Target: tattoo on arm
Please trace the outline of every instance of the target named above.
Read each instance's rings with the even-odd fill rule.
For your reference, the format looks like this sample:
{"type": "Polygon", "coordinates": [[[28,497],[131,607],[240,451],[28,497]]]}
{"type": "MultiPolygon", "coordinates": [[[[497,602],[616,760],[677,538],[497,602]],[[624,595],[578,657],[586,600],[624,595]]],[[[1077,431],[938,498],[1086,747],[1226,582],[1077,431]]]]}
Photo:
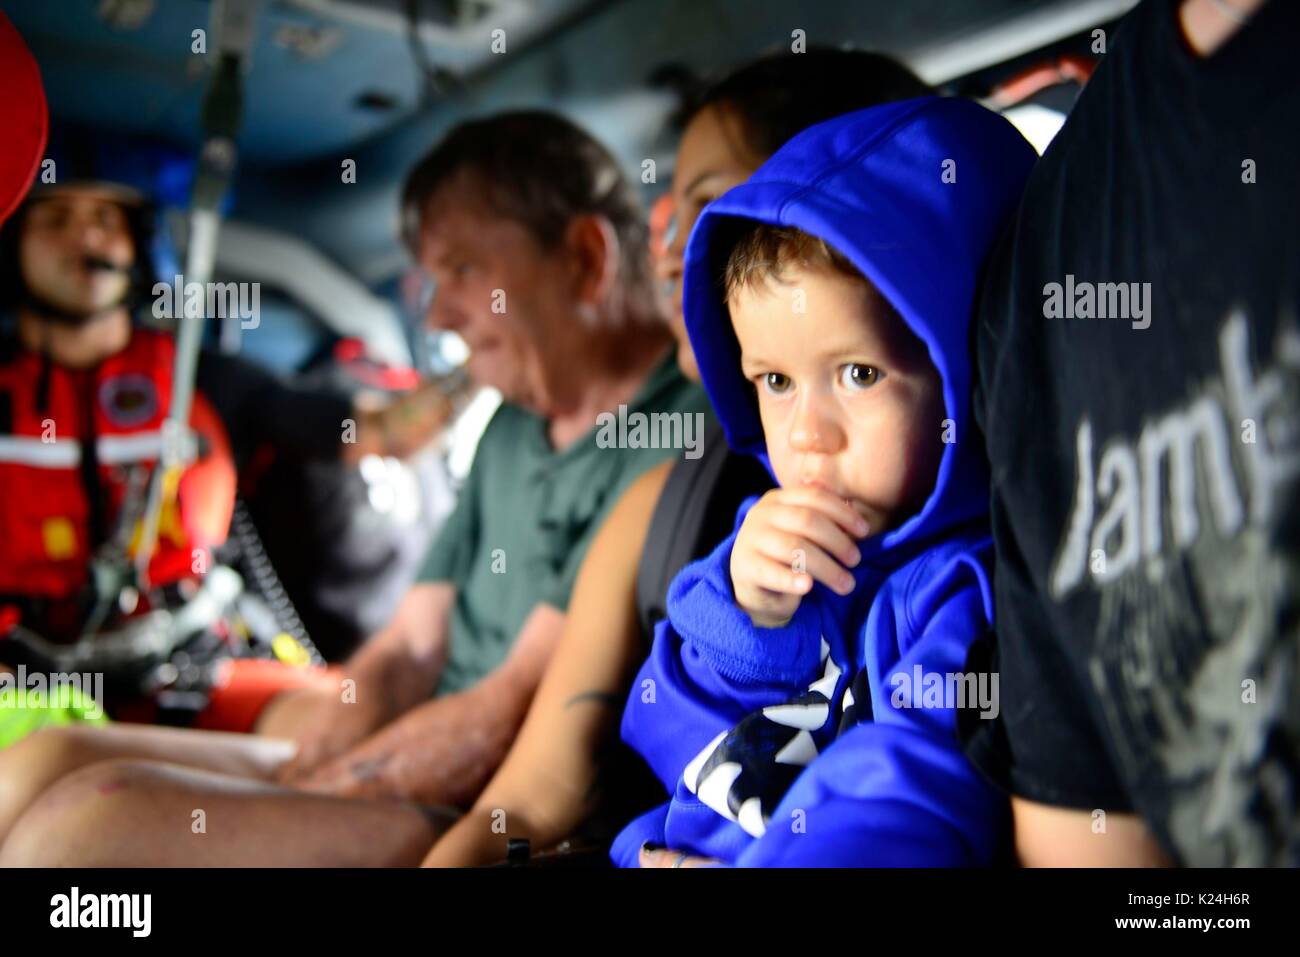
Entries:
{"type": "Polygon", "coordinates": [[[590,701],[613,708],[620,708],[625,700],[625,695],[597,690],[592,690],[575,695],[566,702],[564,706],[566,710],[576,704],[586,701],[590,701]]]}
{"type": "MultiPolygon", "coordinates": [[[[602,743],[598,745],[594,756],[595,773],[584,797],[584,803],[590,808],[596,806],[605,789],[611,763],[616,763],[618,743],[617,736],[606,733],[602,737],[602,743]]],[[[574,696],[565,703],[565,710],[578,703],[591,702],[607,707],[617,712],[624,706],[627,698],[627,692],[612,692],[597,690],[590,690],[574,696]]]]}

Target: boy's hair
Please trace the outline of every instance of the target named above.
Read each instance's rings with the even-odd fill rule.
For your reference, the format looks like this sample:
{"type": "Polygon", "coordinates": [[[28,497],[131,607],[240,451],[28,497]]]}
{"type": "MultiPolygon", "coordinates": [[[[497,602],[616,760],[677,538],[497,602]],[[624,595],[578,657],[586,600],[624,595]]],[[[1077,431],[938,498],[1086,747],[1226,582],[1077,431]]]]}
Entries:
{"type": "Polygon", "coordinates": [[[756,222],[743,230],[733,246],[722,273],[723,296],[728,301],[743,288],[760,285],[774,279],[780,281],[787,268],[795,264],[806,269],[827,271],[860,281],[866,281],[860,271],[838,250],[823,240],[794,227],[781,227],[756,222]]]}

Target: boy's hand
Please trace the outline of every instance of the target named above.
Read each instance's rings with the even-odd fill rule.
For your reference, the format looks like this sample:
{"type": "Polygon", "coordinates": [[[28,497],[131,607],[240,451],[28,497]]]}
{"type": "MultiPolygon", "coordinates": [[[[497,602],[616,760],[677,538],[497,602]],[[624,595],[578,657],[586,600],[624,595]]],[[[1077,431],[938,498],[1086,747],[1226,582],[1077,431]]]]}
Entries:
{"type": "Polygon", "coordinates": [[[774,489],[765,494],[749,511],[734,542],[730,565],[732,583],[737,602],[758,628],[772,628],[784,625],[792,618],[803,596],[811,590],[815,579],[839,594],[848,595],[856,585],[847,569],[857,565],[861,556],[854,540],[866,537],[870,530],[866,520],[846,501],[821,488],[804,486],[774,489]]]}

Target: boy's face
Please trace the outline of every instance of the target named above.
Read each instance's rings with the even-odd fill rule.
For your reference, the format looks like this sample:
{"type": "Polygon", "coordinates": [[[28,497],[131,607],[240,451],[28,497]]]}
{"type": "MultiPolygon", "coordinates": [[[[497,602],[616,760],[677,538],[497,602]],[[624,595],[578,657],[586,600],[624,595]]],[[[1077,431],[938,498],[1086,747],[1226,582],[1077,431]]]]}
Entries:
{"type": "Polygon", "coordinates": [[[941,379],[922,343],[870,284],[824,269],[808,269],[792,263],[780,277],[746,285],[733,293],[728,305],[741,350],[743,373],[756,389],[768,454],[778,482],[784,487],[817,485],[849,501],[868,521],[873,535],[897,526],[922,506],[933,490],[942,451],[944,408],[941,379]]]}

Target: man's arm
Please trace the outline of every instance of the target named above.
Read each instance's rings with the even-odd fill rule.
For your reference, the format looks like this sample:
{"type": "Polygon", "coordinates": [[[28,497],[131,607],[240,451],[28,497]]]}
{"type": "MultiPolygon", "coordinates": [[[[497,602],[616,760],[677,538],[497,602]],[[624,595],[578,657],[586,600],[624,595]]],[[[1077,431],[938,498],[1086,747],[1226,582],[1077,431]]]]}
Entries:
{"type": "Polygon", "coordinates": [[[425,804],[469,805],[503,761],[526,714],[547,663],[562,633],[566,615],[552,606],[539,603],[526,620],[506,661],[480,682],[467,690],[426,701],[299,782],[306,789],[341,796],[406,799],[425,804]]]}
{"type": "Polygon", "coordinates": [[[349,670],[357,679],[358,701],[363,690],[369,700],[379,699],[382,711],[362,717],[377,719],[337,748],[338,737],[329,743],[328,753],[303,753],[288,781],[332,794],[342,788],[372,787],[375,780],[388,784],[373,762],[378,752],[372,752],[360,772],[338,759],[385,723],[398,717],[388,738],[378,741],[381,749],[396,742],[410,727],[411,710],[418,722],[427,709],[446,660],[452,612],[459,585],[467,579],[479,536],[481,474],[486,446],[494,439],[491,423],[480,441],[475,463],[452,511],[428,552],[417,584],[409,591],[391,626],[361,648],[349,664],[349,670]]]}
{"type": "Polygon", "coordinates": [[[1056,807],[1012,796],[1012,803],[1016,850],[1021,865],[1028,867],[1149,867],[1172,866],[1170,862],[1139,817],[1128,813],[1108,812],[1100,809],[1093,811],[1056,807]]]}
{"type": "Polygon", "coordinates": [[[386,704],[395,715],[403,713],[432,695],[447,658],[450,617],[456,594],[455,586],[447,582],[425,582],[415,584],[408,590],[389,625],[362,645],[346,665],[348,673],[383,691],[386,704]]]}
{"type": "Polygon", "coordinates": [[[446,659],[449,621],[456,590],[449,582],[417,583],[406,594],[390,624],[366,642],[345,667],[345,675],[337,697],[315,695],[287,700],[281,714],[269,714],[259,726],[259,733],[292,737],[299,742],[299,751],[280,773],[281,781],[298,784],[309,777],[324,764],[349,749],[432,695],[446,659]]]}

